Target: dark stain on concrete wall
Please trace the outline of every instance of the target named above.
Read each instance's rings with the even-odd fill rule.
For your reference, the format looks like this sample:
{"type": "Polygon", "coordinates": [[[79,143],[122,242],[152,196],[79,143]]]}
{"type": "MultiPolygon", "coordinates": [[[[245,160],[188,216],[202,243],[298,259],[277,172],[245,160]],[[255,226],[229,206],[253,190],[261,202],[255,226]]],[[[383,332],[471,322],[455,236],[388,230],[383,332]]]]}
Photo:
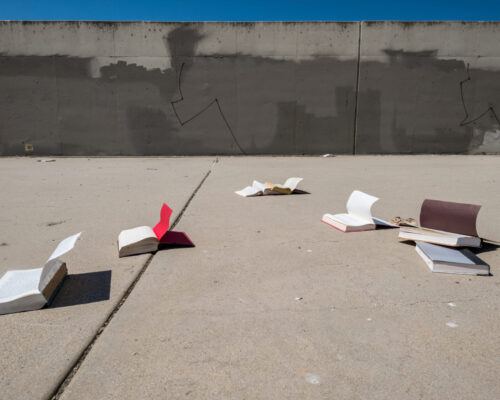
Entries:
{"type": "Polygon", "coordinates": [[[357,153],[466,153],[479,151],[487,133],[500,129],[499,122],[492,113],[485,113],[489,108],[500,111],[500,76],[499,72],[471,68],[468,73],[466,64],[460,60],[443,60],[435,57],[436,50],[416,53],[388,50],[389,63],[361,60],[360,75],[356,148],[357,153]],[[469,124],[463,124],[465,113],[464,104],[470,115],[469,122],[475,116],[483,116],[469,124]],[[463,100],[461,84],[469,73],[471,78],[463,87],[463,100]]]}
{"type": "Polygon", "coordinates": [[[356,128],[355,123],[357,60],[318,56],[305,59],[275,58],[243,54],[200,56],[196,53],[197,45],[204,37],[195,24],[184,24],[164,38],[165,54],[171,55],[171,67],[163,69],[148,69],[124,59],[96,69],[94,59],[90,57],[0,55],[0,155],[23,155],[27,144],[33,144],[35,155],[178,155],[201,154],[291,154],[352,153],[356,134],[356,153],[439,153],[500,152],[500,144],[488,147],[487,143],[500,128],[498,118],[500,107],[500,73],[467,66],[462,60],[438,59],[435,48],[415,53],[387,48],[388,62],[361,59],[356,128]]]}
{"type": "Polygon", "coordinates": [[[172,57],[172,68],[149,70],[141,66],[121,61],[100,68],[99,77],[91,76],[91,58],[55,56],[0,56],[0,122],[1,155],[25,154],[24,142],[34,144],[34,154],[118,155],[123,154],[137,155],[224,154],[282,154],[290,152],[296,154],[322,152],[326,144],[329,152],[346,153],[351,152],[354,115],[355,61],[342,61],[329,57],[301,61],[239,55],[228,57],[196,57],[196,44],[203,36],[190,27],[182,27],[172,31],[164,41],[172,57]],[[176,103],[177,116],[170,104],[178,98],[182,89],[183,101],[176,103]],[[283,104],[296,104],[292,113],[284,112],[283,104]],[[284,129],[283,118],[286,113],[290,129],[284,129]],[[178,79],[181,65],[185,65],[181,83],[178,79]],[[216,100],[218,104],[206,108],[216,100]],[[189,123],[181,124],[193,116],[189,123]]]}

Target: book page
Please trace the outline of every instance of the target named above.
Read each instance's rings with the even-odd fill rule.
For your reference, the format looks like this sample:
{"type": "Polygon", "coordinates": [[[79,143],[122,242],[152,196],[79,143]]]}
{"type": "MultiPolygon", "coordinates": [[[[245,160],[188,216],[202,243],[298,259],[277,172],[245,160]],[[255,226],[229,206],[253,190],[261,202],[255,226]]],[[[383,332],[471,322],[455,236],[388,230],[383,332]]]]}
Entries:
{"type": "Polygon", "coordinates": [[[159,241],[166,234],[169,228],[170,222],[170,218],[173,212],[173,210],[165,204],[162,205],[160,216],[160,220],[157,225],[153,228],[153,230],[155,234],[159,241]]]}
{"type": "Polygon", "coordinates": [[[71,236],[61,241],[47,261],[47,263],[56,258],[57,258],[73,249],[74,246],[81,234],[81,232],[79,233],[71,236]]]}
{"type": "Polygon", "coordinates": [[[260,191],[255,189],[253,186],[248,186],[243,189],[238,191],[235,191],[235,193],[243,197],[246,197],[253,196],[257,195],[260,191]]]}
{"type": "Polygon", "coordinates": [[[0,301],[3,302],[10,301],[18,297],[39,293],[38,287],[40,278],[42,272],[42,268],[36,268],[38,269],[20,270],[13,270],[6,272],[0,280],[0,301]]]}
{"type": "Polygon", "coordinates": [[[401,226],[395,225],[389,222],[378,218],[372,217],[373,223],[375,223],[377,225],[391,227],[395,228],[399,228],[401,226]]]}
{"type": "Polygon", "coordinates": [[[264,192],[264,190],[268,187],[265,184],[258,181],[254,180],[252,184],[252,188],[255,190],[264,192]]]}
{"type": "Polygon", "coordinates": [[[237,194],[244,197],[254,196],[256,195],[263,194],[264,190],[268,187],[266,185],[257,181],[253,181],[253,182],[252,186],[248,186],[241,190],[234,192],[237,194]]]}
{"type": "Polygon", "coordinates": [[[356,190],[351,193],[347,203],[347,208],[348,214],[351,214],[369,223],[373,223],[371,212],[371,208],[374,203],[378,200],[378,198],[357,190],[356,190]]]}
{"type": "Polygon", "coordinates": [[[151,227],[147,226],[138,227],[122,231],[120,233],[118,238],[119,248],[120,249],[131,244],[136,243],[145,239],[152,238],[158,240],[155,233],[151,227]]]}
{"type": "Polygon", "coordinates": [[[365,225],[368,223],[372,223],[361,219],[354,215],[344,213],[344,214],[329,215],[328,213],[327,218],[329,218],[339,222],[347,226],[360,226],[365,225]]]}
{"type": "Polygon", "coordinates": [[[292,178],[288,178],[283,185],[274,185],[274,186],[285,189],[289,189],[293,192],[297,187],[301,180],[302,182],[303,178],[295,177],[290,177],[292,178]]]}

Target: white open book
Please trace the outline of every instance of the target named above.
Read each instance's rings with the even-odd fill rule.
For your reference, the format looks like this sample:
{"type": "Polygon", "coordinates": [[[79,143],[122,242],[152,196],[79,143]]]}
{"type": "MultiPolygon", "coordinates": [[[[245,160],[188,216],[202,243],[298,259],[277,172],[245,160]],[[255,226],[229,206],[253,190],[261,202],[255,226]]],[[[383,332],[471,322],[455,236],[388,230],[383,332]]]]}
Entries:
{"type": "Polygon", "coordinates": [[[260,196],[265,195],[276,195],[291,194],[297,191],[297,187],[300,182],[303,178],[292,177],[287,179],[283,185],[277,184],[273,184],[268,182],[262,183],[258,181],[254,180],[252,186],[248,186],[241,190],[234,192],[237,194],[244,197],[260,196]]]}
{"type": "Polygon", "coordinates": [[[47,261],[44,267],[40,268],[25,270],[11,270],[6,272],[0,280],[0,314],[5,314],[26,311],[37,310],[51,303],[67,274],[67,270],[66,263],[57,258],[71,250],[82,233],[79,233],[62,240],[47,261]]]}
{"type": "Polygon", "coordinates": [[[372,205],[378,200],[378,198],[357,190],[354,190],[351,194],[347,202],[347,213],[331,215],[333,214],[323,214],[322,221],[331,226],[344,232],[349,232],[373,230],[376,228],[376,225],[391,227],[398,227],[396,226],[377,218],[372,217],[371,210],[372,205]]]}

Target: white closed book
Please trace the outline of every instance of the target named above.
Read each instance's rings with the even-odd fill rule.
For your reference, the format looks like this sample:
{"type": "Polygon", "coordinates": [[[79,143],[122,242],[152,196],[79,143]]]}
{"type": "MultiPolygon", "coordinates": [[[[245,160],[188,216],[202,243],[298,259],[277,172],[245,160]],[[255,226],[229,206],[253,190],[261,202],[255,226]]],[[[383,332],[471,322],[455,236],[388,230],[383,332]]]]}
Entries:
{"type": "Polygon", "coordinates": [[[428,267],[433,272],[447,273],[454,274],[479,275],[489,275],[490,270],[488,265],[468,249],[455,249],[424,242],[416,242],[416,251],[422,258],[428,267]]]}
{"type": "Polygon", "coordinates": [[[398,239],[401,240],[409,240],[425,242],[447,246],[456,247],[481,247],[481,239],[477,237],[454,233],[427,228],[409,227],[401,227],[399,232],[398,239]]]}

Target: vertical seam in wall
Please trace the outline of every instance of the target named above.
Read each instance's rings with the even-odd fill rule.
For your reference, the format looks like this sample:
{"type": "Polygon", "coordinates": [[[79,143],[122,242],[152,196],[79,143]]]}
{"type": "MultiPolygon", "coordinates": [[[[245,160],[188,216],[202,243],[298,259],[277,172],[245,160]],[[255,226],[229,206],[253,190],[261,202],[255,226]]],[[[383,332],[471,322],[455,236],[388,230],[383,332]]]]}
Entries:
{"type": "Polygon", "coordinates": [[[54,76],[55,98],[55,124],[56,136],[59,140],[60,152],[61,155],[64,155],[63,145],[63,141],[61,135],[61,131],[59,125],[60,118],[59,117],[59,107],[60,103],[59,98],[58,81],[57,76],[57,60],[55,54],[52,58],[52,64],[54,76]]]}
{"type": "Polygon", "coordinates": [[[294,102],[293,113],[294,111],[293,119],[294,123],[293,124],[293,152],[294,154],[298,154],[297,132],[297,123],[298,125],[297,114],[298,97],[297,88],[297,73],[298,57],[296,54],[293,64],[293,69],[294,73],[293,80],[293,84],[294,96],[296,100],[294,102]]]}
{"type": "MultiPolygon", "coordinates": [[[[239,107],[240,103],[239,92],[239,65],[238,58],[234,56],[234,78],[235,84],[236,106],[236,124],[234,132],[237,136],[240,129],[240,120],[239,107]]],[[[235,29],[235,48],[236,54],[239,54],[238,43],[238,26],[235,29]]],[[[250,142],[251,144],[251,139],[250,142]]]]}
{"type": "Polygon", "coordinates": [[[359,21],[358,40],[358,47],[357,66],[356,79],[355,100],[354,121],[353,144],[352,152],[354,156],[356,153],[356,139],[357,135],[358,113],[358,105],[359,91],[360,69],[360,61],[361,45],[362,25],[363,21],[359,21]]]}
{"type": "Polygon", "coordinates": [[[298,154],[297,133],[297,107],[298,103],[297,90],[297,83],[296,76],[298,59],[299,59],[298,49],[299,33],[301,28],[296,26],[295,29],[295,47],[294,70],[294,97],[297,99],[294,103],[294,109],[293,140],[293,148],[294,154],[298,154]]]}
{"type": "MultiPolygon", "coordinates": [[[[111,90],[113,91],[114,105],[114,122],[115,126],[114,133],[116,136],[111,138],[112,147],[118,143],[119,148],[117,150],[115,147],[115,151],[113,155],[122,155],[123,146],[123,142],[119,136],[122,132],[121,127],[121,121],[119,112],[118,89],[115,79],[111,83],[111,90]]],[[[116,33],[119,25],[113,25],[112,36],[113,57],[118,57],[116,45],[116,33]]]]}

